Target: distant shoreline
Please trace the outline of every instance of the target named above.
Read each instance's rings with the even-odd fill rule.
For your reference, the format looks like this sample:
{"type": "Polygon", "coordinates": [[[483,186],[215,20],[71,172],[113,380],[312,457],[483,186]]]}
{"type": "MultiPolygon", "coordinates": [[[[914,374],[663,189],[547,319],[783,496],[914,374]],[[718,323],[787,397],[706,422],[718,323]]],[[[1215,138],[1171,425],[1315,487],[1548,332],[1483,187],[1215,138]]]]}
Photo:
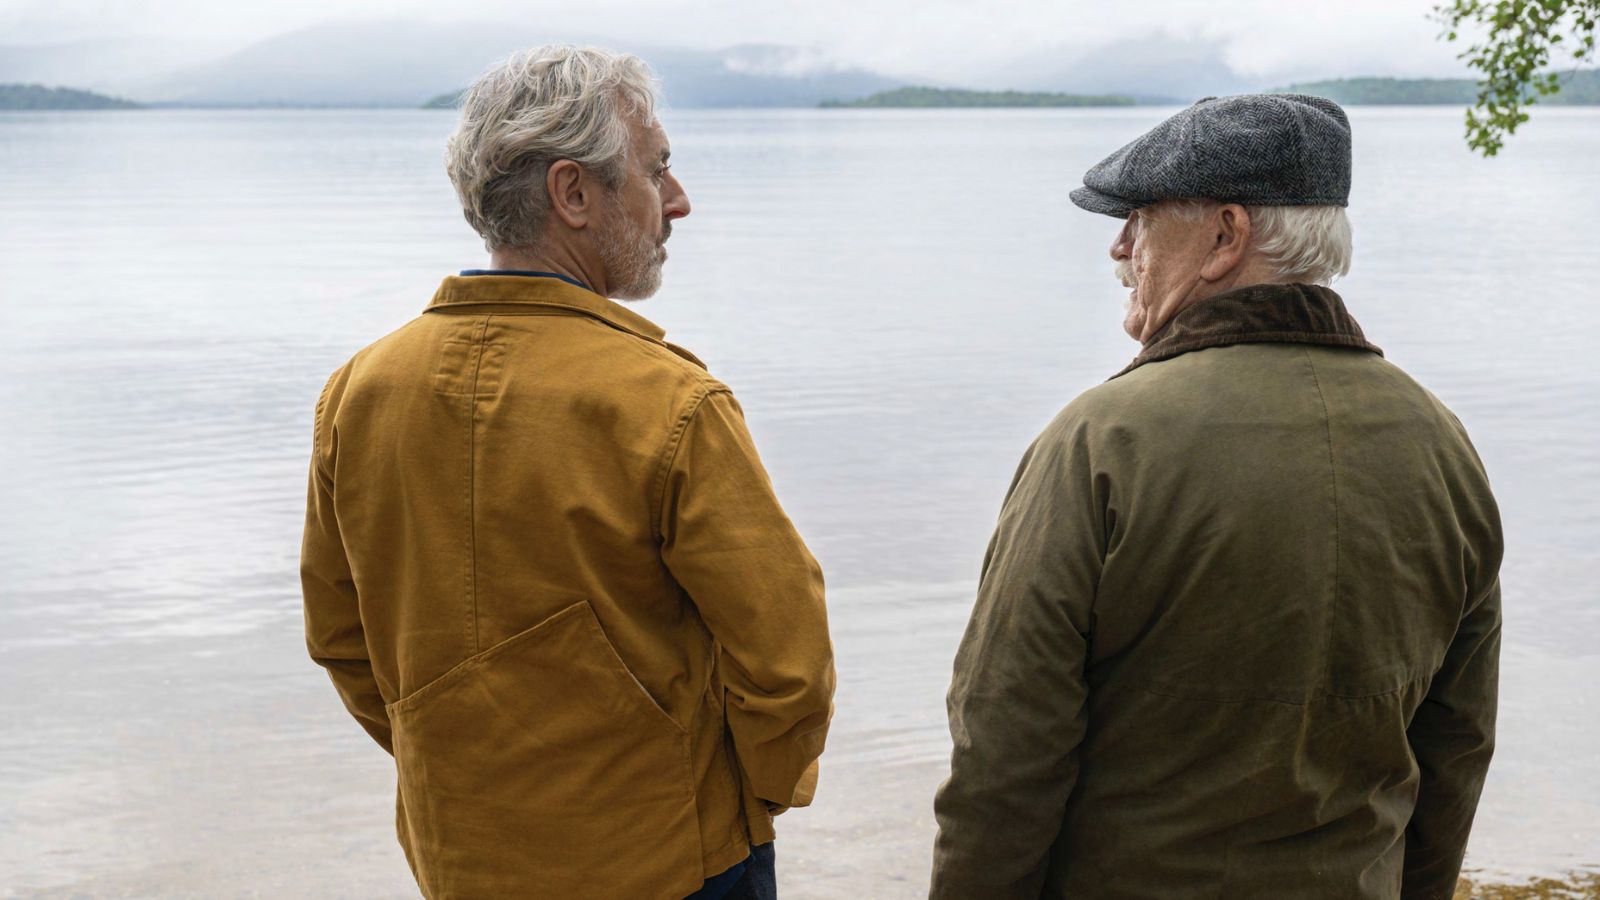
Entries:
{"type": "MultiPolygon", "coordinates": [[[[1299,93],[1325,97],[1346,106],[1471,106],[1477,102],[1479,83],[1470,79],[1408,79],[1363,77],[1326,80],[1293,84],[1273,89],[1273,93],[1299,93]]],[[[1600,105],[1600,70],[1580,70],[1559,75],[1561,88],[1558,93],[1538,98],[1537,105],[1574,106],[1600,105]]]]}
{"type": "MultiPolygon", "coordinates": [[[[1048,92],[982,91],[920,87],[909,87],[880,92],[860,99],[822,101],[820,108],[1065,108],[1188,105],[1190,101],[1174,98],[1137,98],[1127,95],[1087,95],[1048,92]]],[[[1268,93],[1298,93],[1325,97],[1346,106],[1471,106],[1476,103],[1479,83],[1469,79],[1410,79],[1361,77],[1298,83],[1272,89],[1268,93]]],[[[1559,93],[1539,98],[1538,104],[1554,106],[1600,106],[1600,70],[1580,70],[1563,75],[1559,93]]]]}
{"type": "Polygon", "coordinates": [[[1089,95],[1049,92],[985,91],[923,87],[902,87],[851,100],[825,100],[819,104],[819,108],[833,109],[844,108],[1066,108],[1135,106],[1139,101],[1127,95],[1089,95]]]}

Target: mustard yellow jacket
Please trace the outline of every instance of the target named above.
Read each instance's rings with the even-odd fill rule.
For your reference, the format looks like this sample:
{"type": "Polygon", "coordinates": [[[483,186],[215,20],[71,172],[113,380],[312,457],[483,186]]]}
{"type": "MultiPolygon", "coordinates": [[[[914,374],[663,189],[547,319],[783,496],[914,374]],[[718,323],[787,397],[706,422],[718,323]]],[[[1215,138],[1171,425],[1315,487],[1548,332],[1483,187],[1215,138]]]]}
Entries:
{"type": "Polygon", "coordinates": [[[358,721],[397,761],[399,840],[427,897],[681,898],[745,857],[751,844],[773,840],[772,812],[810,803],[830,717],[834,677],[820,570],[778,503],[731,392],[651,322],[611,301],[551,277],[447,277],[423,315],[357,354],[331,377],[317,406],[302,569],[308,647],[358,721]]]}

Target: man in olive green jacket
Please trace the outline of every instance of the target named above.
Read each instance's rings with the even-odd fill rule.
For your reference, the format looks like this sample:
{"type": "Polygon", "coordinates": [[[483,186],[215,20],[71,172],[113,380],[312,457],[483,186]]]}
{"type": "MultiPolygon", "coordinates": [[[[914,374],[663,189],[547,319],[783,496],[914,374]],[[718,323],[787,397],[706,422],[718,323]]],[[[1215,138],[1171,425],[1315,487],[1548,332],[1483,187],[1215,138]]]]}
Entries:
{"type": "Polygon", "coordinates": [[[1127,219],[1110,253],[1131,293],[1125,327],[1144,347],[1124,372],[1068,404],[1025,454],[1000,516],[949,695],[953,771],[938,793],[933,898],[1450,898],[1493,746],[1500,620],[1501,527],[1484,471],[1459,421],[1435,398],[1371,346],[1337,294],[1323,286],[1349,268],[1349,130],[1342,109],[1316,97],[1258,96],[1203,100],[1094,167],[1072,199],[1084,208],[1127,219]]]}
{"type": "Polygon", "coordinates": [[[810,803],[829,721],[834,680],[820,571],[775,498],[733,395],[652,323],[609,299],[648,297],[657,286],[672,221],[689,214],[689,201],[668,167],[667,138],[653,115],[652,78],[638,59],[591,50],[547,48],[514,58],[479,81],[467,96],[448,166],[468,219],[486,240],[494,269],[446,278],[423,315],[359,353],[331,377],[318,404],[302,569],[308,646],[358,721],[396,759],[399,839],[423,893],[432,898],[771,898],[773,814],[810,803]]]}

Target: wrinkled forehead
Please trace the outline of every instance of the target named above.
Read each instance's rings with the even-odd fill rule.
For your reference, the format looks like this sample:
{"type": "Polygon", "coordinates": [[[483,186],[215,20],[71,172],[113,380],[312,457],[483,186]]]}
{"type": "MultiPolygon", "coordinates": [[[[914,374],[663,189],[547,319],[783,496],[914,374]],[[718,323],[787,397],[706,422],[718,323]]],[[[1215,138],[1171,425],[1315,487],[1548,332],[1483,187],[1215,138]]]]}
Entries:
{"type": "Polygon", "coordinates": [[[1174,209],[1174,201],[1162,201],[1131,210],[1124,221],[1120,236],[1129,239],[1136,239],[1158,230],[1164,233],[1174,233],[1199,224],[1197,216],[1185,214],[1181,209],[1174,209]]]}

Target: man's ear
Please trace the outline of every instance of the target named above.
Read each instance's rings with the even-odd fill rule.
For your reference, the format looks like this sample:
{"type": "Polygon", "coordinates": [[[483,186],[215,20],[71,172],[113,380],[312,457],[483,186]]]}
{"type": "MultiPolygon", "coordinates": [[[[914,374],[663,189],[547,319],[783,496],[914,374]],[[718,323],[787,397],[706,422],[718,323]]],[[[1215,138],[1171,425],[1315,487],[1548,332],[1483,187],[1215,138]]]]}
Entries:
{"type": "Polygon", "coordinates": [[[552,211],[571,229],[580,230],[586,226],[594,214],[598,196],[598,184],[580,164],[570,159],[560,159],[551,164],[547,170],[546,185],[552,211]]]}
{"type": "Polygon", "coordinates": [[[1242,265],[1249,252],[1252,227],[1248,213],[1241,204],[1224,204],[1213,216],[1214,239],[1212,247],[1200,270],[1200,277],[1209,282],[1221,281],[1242,265]]]}

